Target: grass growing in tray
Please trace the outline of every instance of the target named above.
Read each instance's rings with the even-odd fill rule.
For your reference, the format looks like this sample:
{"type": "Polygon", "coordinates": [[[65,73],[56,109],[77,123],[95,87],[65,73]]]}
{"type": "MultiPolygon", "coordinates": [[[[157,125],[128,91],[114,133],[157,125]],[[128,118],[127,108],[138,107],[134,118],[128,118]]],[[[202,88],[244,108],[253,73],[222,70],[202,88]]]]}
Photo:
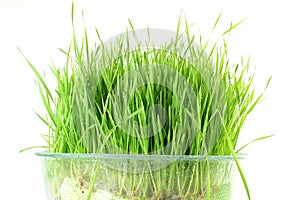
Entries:
{"type": "MultiPolygon", "coordinates": [[[[243,180],[249,199],[250,196],[247,185],[235,153],[236,144],[242,127],[248,114],[253,110],[261,98],[263,94],[255,95],[251,85],[254,77],[248,73],[249,59],[243,60],[238,64],[232,64],[227,56],[227,36],[236,25],[232,25],[222,36],[219,40],[214,43],[190,35],[187,24],[183,35],[179,33],[181,23],[178,23],[177,35],[174,39],[158,48],[150,44],[132,49],[127,39],[128,32],[121,37],[118,43],[108,46],[99,38],[99,43],[91,47],[88,40],[88,35],[85,30],[82,40],[78,40],[74,31],[72,41],[67,51],[60,49],[66,56],[65,66],[61,68],[54,66],[50,67],[57,81],[57,86],[53,92],[36,68],[27,60],[36,75],[40,94],[47,112],[47,116],[37,115],[49,127],[49,133],[43,136],[47,142],[46,152],[57,153],[82,153],[115,154],[193,155],[216,156],[233,155],[243,180]],[[170,75],[166,73],[163,77],[163,71],[158,75],[158,69],[165,66],[177,73],[170,75]],[[182,37],[187,37],[190,45],[183,46],[181,42],[182,37]],[[169,88],[152,80],[160,81],[164,83],[173,83],[169,88]],[[135,83],[146,80],[147,84],[137,86],[135,83]],[[181,83],[183,78],[189,86],[190,90],[181,83]],[[195,98],[188,97],[191,91],[195,98]],[[199,46],[192,45],[195,41],[199,46]],[[149,137],[149,131],[154,133],[149,137]],[[136,72],[136,76],[129,73],[136,72]],[[131,88],[129,92],[123,90],[131,88]],[[121,123],[125,122],[125,128],[121,123]],[[126,120],[131,122],[126,124],[126,120]]],[[[158,172],[145,175],[147,180],[154,180],[146,186],[137,182],[132,185],[132,189],[147,187],[155,182],[152,190],[162,192],[156,179],[171,178],[175,183],[169,182],[169,189],[180,182],[184,185],[189,186],[181,196],[187,197],[189,192],[199,190],[201,181],[187,179],[183,176],[174,175],[180,168],[183,174],[188,170],[196,180],[201,167],[196,169],[173,166],[171,175],[158,172]]],[[[201,194],[209,199],[213,188],[201,194]]],[[[112,180],[121,181],[117,174],[112,180]]],[[[119,186],[121,192],[124,184],[119,186]]],[[[214,181],[212,174],[210,182],[214,181]]]]}

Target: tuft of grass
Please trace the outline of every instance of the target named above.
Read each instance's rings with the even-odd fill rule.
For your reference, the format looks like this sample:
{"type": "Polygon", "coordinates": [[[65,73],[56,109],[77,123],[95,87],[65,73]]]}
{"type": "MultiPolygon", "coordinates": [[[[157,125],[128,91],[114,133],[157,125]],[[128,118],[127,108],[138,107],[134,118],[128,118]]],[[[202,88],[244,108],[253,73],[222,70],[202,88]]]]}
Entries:
{"type": "MultiPolygon", "coordinates": [[[[180,49],[179,38],[159,48],[145,47],[132,50],[127,46],[124,52],[120,51],[126,43],[126,33],[119,43],[109,49],[101,39],[100,45],[90,48],[88,42],[88,36],[86,30],[79,46],[74,31],[72,42],[67,50],[59,50],[67,56],[64,68],[58,68],[54,65],[51,69],[57,81],[57,86],[53,94],[42,76],[30,61],[26,57],[26,60],[36,75],[38,88],[43,102],[47,112],[47,116],[37,115],[49,128],[50,134],[45,137],[47,144],[47,151],[59,153],[115,153],[105,146],[110,145],[119,147],[127,153],[146,154],[163,149],[171,140],[180,141],[185,134],[179,133],[180,127],[184,127],[187,132],[191,127],[196,130],[191,141],[187,141],[189,148],[182,152],[183,155],[228,155],[232,153],[228,145],[226,131],[234,149],[246,118],[259,102],[263,94],[255,95],[254,90],[251,86],[254,76],[248,74],[250,59],[237,64],[232,64],[227,57],[227,41],[222,37],[222,46],[217,46],[221,41],[216,42],[211,49],[207,49],[207,43],[199,39],[200,47],[190,46],[180,49]],[[129,129],[136,124],[142,126],[153,125],[149,129],[154,132],[154,128],[161,130],[150,137],[142,137],[148,130],[140,130],[141,137],[124,131],[121,125],[116,123],[123,119],[132,122],[125,129],[129,129]],[[151,109],[154,105],[160,105],[164,110],[165,124],[159,124],[159,120],[152,123],[151,109]],[[184,97],[191,91],[196,98],[196,104],[185,102],[192,99],[192,97],[184,97]],[[190,53],[187,57],[181,56],[181,52],[190,53]],[[166,72],[165,77],[153,78],[153,76],[162,75],[166,72]],[[123,102],[118,104],[118,98],[126,101],[127,105],[123,102]],[[135,82],[142,81],[144,85],[139,85],[135,82]],[[127,111],[119,106],[126,106],[127,111]],[[170,69],[158,71],[165,67],[170,69]],[[125,88],[129,93],[122,92],[125,88]],[[190,116],[196,116],[197,121],[190,116]],[[126,111],[127,117],[118,115],[124,115],[126,111]],[[206,153],[205,149],[210,149],[206,153]],[[140,70],[135,69],[139,66],[140,70]]],[[[196,36],[190,37],[186,26],[186,36],[190,41],[194,42],[196,36]]],[[[172,149],[168,154],[177,154],[176,149],[172,149]]],[[[223,34],[229,34],[233,26],[223,34]]]]}
{"type": "MultiPolygon", "coordinates": [[[[156,48],[151,44],[145,46],[137,39],[132,23],[130,25],[138,48],[132,49],[129,40],[130,35],[128,31],[118,38],[116,42],[109,45],[101,39],[98,30],[99,43],[91,48],[86,29],[82,39],[78,39],[74,30],[73,11],[72,5],[73,36],[68,50],[59,49],[67,57],[64,68],[51,67],[52,72],[57,81],[56,91],[52,93],[43,77],[32,63],[25,57],[36,76],[38,88],[47,113],[46,117],[36,114],[49,127],[49,133],[44,136],[47,143],[45,148],[47,152],[60,153],[134,154],[183,155],[194,155],[217,156],[232,155],[236,162],[250,200],[250,193],[236,155],[235,150],[239,135],[247,116],[261,100],[263,93],[256,95],[252,87],[254,75],[249,73],[250,59],[243,60],[238,64],[231,63],[227,55],[227,49],[228,41],[226,37],[240,22],[229,27],[216,42],[203,41],[202,37],[190,36],[189,27],[186,20],[184,34],[180,34],[181,26],[179,21],[175,39],[156,48]],[[183,37],[187,38],[188,44],[183,44],[183,37]]],[[[220,19],[220,15],[214,25],[214,29],[220,19]]],[[[208,189],[208,199],[210,199],[210,189],[208,189]]],[[[151,37],[150,28],[147,37],[151,37]]]]}

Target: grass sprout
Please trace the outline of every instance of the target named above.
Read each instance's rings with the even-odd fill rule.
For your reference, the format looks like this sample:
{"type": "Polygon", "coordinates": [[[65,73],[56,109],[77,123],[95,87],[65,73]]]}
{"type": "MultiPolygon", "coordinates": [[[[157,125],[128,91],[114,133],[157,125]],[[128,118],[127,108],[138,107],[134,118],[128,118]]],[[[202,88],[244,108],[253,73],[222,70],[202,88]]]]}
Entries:
{"type": "MultiPolygon", "coordinates": [[[[72,40],[68,49],[59,49],[67,57],[64,67],[51,66],[51,70],[56,79],[57,85],[53,93],[35,66],[25,57],[29,65],[35,74],[40,95],[47,112],[46,116],[36,114],[49,127],[49,134],[43,137],[47,140],[46,152],[58,153],[134,154],[157,155],[191,155],[220,156],[229,155],[234,156],[244,183],[249,199],[250,195],[246,181],[238,162],[236,153],[242,149],[235,150],[241,130],[246,119],[249,114],[261,100],[263,93],[257,95],[252,88],[254,75],[249,73],[250,59],[244,59],[238,64],[231,63],[227,55],[228,35],[239,23],[231,25],[216,42],[204,41],[202,37],[191,36],[186,20],[184,34],[180,33],[181,25],[179,20],[176,36],[169,42],[157,47],[150,43],[145,46],[138,38],[131,22],[132,31],[127,31],[113,43],[109,45],[100,38],[98,30],[99,41],[97,45],[90,46],[86,29],[82,38],[78,39],[74,29],[74,22],[72,16],[73,32],[72,40]],[[132,35],[136,44],[136,48],[132,49],[129,39],[132,35]],[[187,38],[188,44],[183,44],[182,37],[187,38]]],[[[178,176],[177,183],[170,183],[164,188],[157,179],[170,176],[170,180],[175,179],[175,174],[165,174],[162,170],[161,174],[146,174],[148,180],[152,180],[154,192],[161,192],[160,187],[166,190],[177,187],[179,191],[188,191],[181,196],[188,196],[189,192],[200,189],[197,181],[178,176]]],[[[194,179],[201,178],[197,172],[208,169],[203,166],[187,168],[195,174],[194,179]]],[[[211,199],[213,187],[206,190],[207,199],[211,199]]],[[[137,188],[143,187],[142,178],[133,187],[137,188]]],[[[214,178],[210,174],[208,182],[215,182],[214,178]]],[[[220,19],[220,15],[214,25],[215,29],[220,19]]],[[[171,171],[180,171],[175,165],[171,171]]],[[[151,30],[148,28],[148,37],[151,37],[151,30]]],[[[121,186],[123,181],[118,179],[121,186]]]]}

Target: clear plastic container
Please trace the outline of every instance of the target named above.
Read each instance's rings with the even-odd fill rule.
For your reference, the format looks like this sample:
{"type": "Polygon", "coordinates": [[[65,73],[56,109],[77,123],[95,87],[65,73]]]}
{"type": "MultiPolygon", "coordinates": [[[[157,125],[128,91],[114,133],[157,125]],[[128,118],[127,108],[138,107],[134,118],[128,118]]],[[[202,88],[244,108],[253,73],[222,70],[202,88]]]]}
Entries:
{"type": "MultiPolygon", "coordinates": [[[[42,160],[47,196],[49,200],[82,200],[86,199],[95,200],[121,200],[158,199],[162,200],[173,199],[185,199],[189,200],[196,199],[203,200],[207,199],[218,200],[230,200],[232,195],[232,179],[237,170],[235,166],[233,157],[229,156],[178,156],[156,155],[109,155],[87,154],[67,154],[47,153],[43,152],[35,154],[43,159],[42,160]]],[[[239,156],[239,160],[245,157],[239,156]]]]}

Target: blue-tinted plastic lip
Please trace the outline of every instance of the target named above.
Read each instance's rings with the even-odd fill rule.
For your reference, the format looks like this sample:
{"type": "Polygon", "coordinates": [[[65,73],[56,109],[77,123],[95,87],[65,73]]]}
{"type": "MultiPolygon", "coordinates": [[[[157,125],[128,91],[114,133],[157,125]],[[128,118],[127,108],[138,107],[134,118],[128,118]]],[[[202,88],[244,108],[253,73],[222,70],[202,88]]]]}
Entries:
{"type": "MultiPolygon", "coordinates": [[[[63,159],[87,159],[91,160],[93,159],[98,160],[96,159],[113,160],[139,160],[143,161],[148,160],[171,160],[192,161],[210,160],[223,161],[233,161],[235,157],[231,156],[216,156],[194,155],[155,155],[133,154],[96,154],[70,153],[58,153],[40,152],[36,152],[35,155],[46,158],[63,159]]],[[[247,155],[243,154],[238,154],[237,157],[240,161],[240,159],[245,159],[247,155]]]]}

